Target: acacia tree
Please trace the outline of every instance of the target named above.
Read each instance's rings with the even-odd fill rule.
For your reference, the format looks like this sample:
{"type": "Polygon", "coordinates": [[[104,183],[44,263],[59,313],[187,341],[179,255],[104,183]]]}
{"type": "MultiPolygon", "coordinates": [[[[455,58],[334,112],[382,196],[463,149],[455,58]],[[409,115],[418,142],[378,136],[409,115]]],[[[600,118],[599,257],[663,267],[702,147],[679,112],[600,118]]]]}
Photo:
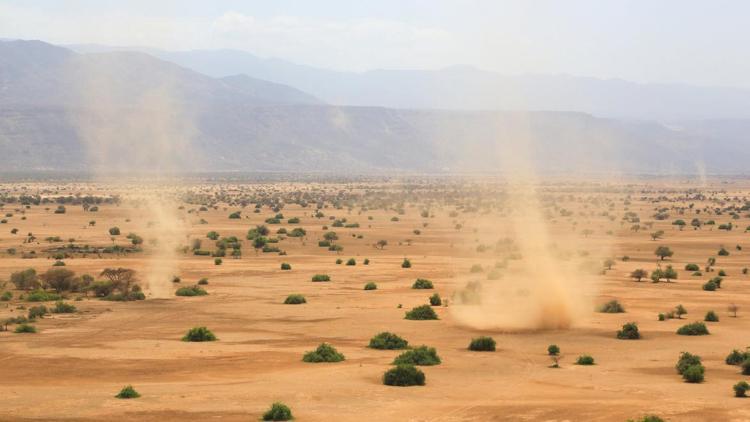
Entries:
{"type": "Polygon", "coordinates": [[[25,270],[17,272],[12,273],[10,281],[15,285],[17,289],[22,290],[30,290],[35,289],[40,287],[39,277],[33,267],[25,270]]]}
{"type": "Polygon", "coordinates": [[[663,260],[667,257],[672,257],[674,252],[668,247],[666,246],[660,246],[658,247],[657,247],[654,253],[655,255],[659,256],[661,260],[663,260]]]}
{"type": "Polygon", "coordinates": [[[49,269],[46,273],[42,274],[41,278],[47,286],[59,293],[63,291],[72,290],[76,283],[75,273],[69,269],[57,267],[49,269]]]}
{"type": "Polygon", "coordinates": [[[641,269],[636,269],[631,273],[630,277],[634,279],[638,282],[642,281],[642,279],[648,277],[649,274],[647,270],[641,269]]]}
{"type": "Polygon", "coordinates": [[[129,294],[133,284],[137,282],[136,274],[135,270],[123,268],[106,268],[101,272],[100,276],[107,278],[111,283],[113,288],[121,291],[125,295],[129,294]]]}

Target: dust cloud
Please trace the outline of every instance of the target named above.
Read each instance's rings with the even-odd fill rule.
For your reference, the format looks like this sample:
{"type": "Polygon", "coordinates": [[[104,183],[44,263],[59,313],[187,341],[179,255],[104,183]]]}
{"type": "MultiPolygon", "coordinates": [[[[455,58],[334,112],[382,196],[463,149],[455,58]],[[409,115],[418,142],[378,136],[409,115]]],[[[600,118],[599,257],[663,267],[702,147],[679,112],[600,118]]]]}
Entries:
{"type": "Polygon", "coordinates": [[[189,168],[193,160],[191,144],[194,134],[190,112],[182,106],[180,91],[168,73],[152,74],[147,73],[139,74],[136,69],[125,69],[119,65],[121,55],[130,53],[81,54],[72,60],[84,61],[83,72],[69,73],[68,77],[75,90],[74,96],[78,110],[72,122],[87,152],[91,172],[98,181],[104,182],[123,193],[123,200],[135,205],[129,228],[135,226],[133,232],[145,239],[142,245],[148,257],[145,272],[139,277],[150,297],[167,297],[171,295],[171,278],[179,273],[177,254],[186,237],[188,225],[178,213],[179,174],[189,168]]]}
{"type": "MultiPolygon", "coordinates": [[[[487,262],[487,257],[473,251],[464,253],[457,262],[483,262],[485,268],[498,274],[489,278],[486,273],[468,275],[464,285],[454,293],[449,309],[456,323],[478,329],[516,331],[572,328],[584,321],[592,314],[594,307],[593,298],[602,268],[602,260],[609,257],[610,246],[602,233],[589,235],[588,231],[596,231],[568,222],[561,214],[573,212],[564,208],[556,202],[565,195],[566,183],[582,183],[583,179],[566,177],[565,184],[549,175],[543,177],[533,163],[534,140],[529,134],[524,121],[520,120],[512,125],[503,124],[503,131],[498,131],[493,150],[482,151],[496,157],[502,187],[500,197],[493,199],[499,202],[501,210],[492,215],[479,216],[474,223],[477,230],[464,240],[472,241],[481,236],[483,242],[494,243],[494,261],[487,262]]],[[[456,268],[456,273],[464,277],[468,268],[456,268]]]]}

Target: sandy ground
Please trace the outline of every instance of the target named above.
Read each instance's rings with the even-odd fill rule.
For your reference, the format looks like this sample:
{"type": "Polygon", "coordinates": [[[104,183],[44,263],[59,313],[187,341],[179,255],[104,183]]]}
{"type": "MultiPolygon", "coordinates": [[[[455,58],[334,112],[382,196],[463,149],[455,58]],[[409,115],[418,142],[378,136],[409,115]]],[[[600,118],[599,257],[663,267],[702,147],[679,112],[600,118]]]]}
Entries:
{"type": "MultiPolygon", "coordinates": [[[[574,216],[554,218],[550,231],[579,233],[582,227],[591,227],[594,233],[586,236],[591,253],[602,251],[616,260],[615,266],[597,279],[597,289],[587,293],[593,305],[615,298],[625,306],[627,313],[611,314],[592,312],[569,329],[510,332],[501,329],[479,330],[458,324],[449,307],[436,307],[440,321],[405,321],[403,312],[426,302],[433,291],[410,289],[416,277],[431,279],[442,296],[448,298],[468,281],[487,276],[468,272],[472,264],[492,265],[498,257],[473,252],[481,237],[493,238],[506,221],[501,214],[464,213],[448,216],[455,206],[446,192],[444,203],[432,203],[432,218],[420,217],[421,205],[411,206],[407,195],[404,215],[391,210],[323,209],[325,219],[311,218],[312,207],[286,206],[282,211],[286,218],[299,216],[302,224],[268,227],[304,227],[309,233],[304,240],[288,238],[278,244],[288,255],[255,253],[246,240],[242,259],[224,258],[224,265],[214,266],[213,258],[179,254],[176,259],[183,287],[207,276],[208,297],[175,297],[123,303],[88,298],[73,302],[80,312],[70,315],[52,315],[36,323],[38,334],[0,333],[0,420],[258,420],[273,401],[284,401],[300,421],[622,421],[653,413],[672,421],[750,421],[749,401],[733,398],[732,385],[744,378],[737,367],[724,364],[726,354],[749,345],[750,279],[740,269],[750,266],[746,211],[735,221],[727,214],[698,216],[721,223],[732,221],[738,228],[728,232],[711,228],[677,230],[670,222],[679,217],[689,223],[694,214],[675,215],[637,233],[620,222],[627,193],[592,191],[573,186],[565,188],[565,206],[574,216]],[[382,385],[381,377],[399,352],[367,349],[370,336],[385,330],[399,334],[412,344],[436,347],[444,363],[422,368],[428,380],[425,387],[397,388],[382,385]],[[655,247],[664,244],[676,251],[668,260],[681,275],[674,283],[635,282],[627,276],[634,268],[656,268],[655,247]],[[728,272],[721,290],[707,293],[699,287],[712,275],[693,277],[683,267],[690,261],[702,266],[723,245],[732,252],[729,257],[718,257],[716,268],[728,272]],[[681,350],[700,355],[706,368],[705,383],[685,384],[673,367],[681,350]],[[335,228],[345,249],[340,255],[316,246],[330,214],[360,223],[361,228],[335,228]],[[329,342],[347,357],[342,363],[312,364],[301,362],[302,354],[323,342],[329,342]],[[715,310],[722,320],[708,324],[712,335],[688,338],[674,333],[685,322],[702,320],[707,310],[715,310]],[[193,326],[208,326],[220,340],[206,343],[181,342],[180,337],[193,326]],[[468,342],[481,334],[494,337],[499,348],[493,353],[468,352],[468,342]],[[628,321],[636,321],[644,338],[636,341],[616,340],[615,331],[628,321]],[[682,320],[657,321],[657,315],[681,303],[689,312],[682,320]],[[561,369],[552,369],[545,349],[553,343],[562,347],[561,369]],[[135,400],[119,400],[113,397],[126,384],[132,384],[143,396],[135,400]],[[609,206],[579,200],[586,197],[612,198],[613,221],[599,214],[609,206]],[[289,293],[305,294],[308,304],[294,306],[281,304],[289,293]],[[573,365],[581,353],[595,356],[595,366],[573,365]],[[331,283],[314,283],[309,280],[314,273],[330,274],[331,283]],[[335,259],[357,258],[357,266],[335,265],[335,259]],[[739,317],[732,318],[726,308],[732,302],[739,306],[739,317]],[[653,242],[647,233],[664,229],[664,238],[653,242]],[[378,291],[363,291],[367,281],[377,281],[378,291]],[[372,246],[379,238],[389,241],[383,251],[372,246]],[[402,258],[409,257],[414,267],[401,269],[402,258]],[[292,264],[292,271],[280,271],[282,261],[292,264]]],[[[35,260],[1,253],[0,279],[8,279],[11,272],[32,267],[43,273],[54,262],[43,253],[48,235],[76,239],[76,243],[110,244],[107,228],[117,225],[123,230],[118,243],[148,217],[126,205],[102,205],[97,213],[83,212],[80,206],[67,206],[67,214],[53,214],[56,205],[30,206],[22,221],[19,204],[5,204],[3,211],[14,214],[0,228],[0,247],[41,251],[35,260]],[[34,232],[39,244],[21,244],[26,232],[34,232]]],[[[226,217],[239,206],[222,205],[197,214],[182,210],[192,238],[203,238],[211,230],[245,239],[246,231],[275,213],[265,207],[256,215],[249,206],[238,221],[226,217]]],[[[661,192],[645,183],[631,189],[629,210],[636,211],[645,223],[658,207],[719,205],[708,200],[685,200],[686,185],[661,192]]],[[[146,252],[120,257],[76,257],[64,260],[77,274],[95,274],[113,265],[145,271],[150,254],[146,252]]],[[[715,196],[739,204],[750,189],[737,182],[704,188],[703,192],[728,190],[715,196]]],[[[15,290],[13,301],[0,303],[0,319],[25,314],[15,290]]],[[[57,192],[92,191],[92,186],[72,185],[55,188],[57,192]]],[[[42,184],[25,184],[29,190],[45,189],[42,184]]],[[[510,269],[499,282],[513,282],[510,269]]],[[[274,189],[259,184],[245,189],[274,189]]]]}

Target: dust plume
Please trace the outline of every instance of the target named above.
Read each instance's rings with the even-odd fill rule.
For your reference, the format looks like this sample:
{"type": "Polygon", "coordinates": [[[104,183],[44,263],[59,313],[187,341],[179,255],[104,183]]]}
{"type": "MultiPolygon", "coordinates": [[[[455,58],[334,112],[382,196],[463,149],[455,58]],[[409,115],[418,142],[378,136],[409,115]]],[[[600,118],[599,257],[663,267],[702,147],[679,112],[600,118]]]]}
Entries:
{"type": "MultiPolygon", "coordinates": [[[[480,329],[518,330],[563,329],[573,327],[593,312],[592,298],[596,285],[596,278],[602,270],[601,259],[607,257],[609,248],[602,236],[589,236],[590,229],[571,225],[563,215],[570,212],[558,203],[564,196],[564,187],[569,183],[577,183],[574,178],[566,178],[564,183],[552,177],[541,178],[533,164],[534,143],[526,128],[526,123],[521,119],[513,125],[503,124],[503,130],[496,133],[495,151],[483,151],[487,154],[494,153],[501,176],[502,193],[495,200],[500,206],[496,213],[477,218],[475,223],[478,230],[472,236],[482,236],[484,242],[493,243],[496,276],[482,280],[471,274],[464,287],[455,292],[449,308],[454,319],[460,324],[480,329]]],[[[463,258],[487,263],[487,257],[473,252],[463,258]]],[[[466,274],[467,268],[457,268],[457,274],[466,274]]],[[[484,268],[493,268],[490,261],[484,268]]]]}
{"type": "Polygon", "coordinates": [[[176,177],[193,162],[191,141],[194,137],[191,113],[184,108],[180,90],[169,71],[144,72],[143,69],[122,66],[124,57],[131,61],[136,53],[80,54],[72,60],[78,60],[76,69],[85,69],[68,75],[75,92],[75,100],[78,111],[72,121],[87,152],[91,170],[97,179],[123,192],[124,201],[129,201],[135,211],[130,218],[137,227],[137,234],[144,239],[142,246],[148,257],[146,270],[140,277],[151,297],[168,297],[171,291],[171,277],[179,273],[177,250],[185,238],[188,229],[178,213],[176,177]]]}

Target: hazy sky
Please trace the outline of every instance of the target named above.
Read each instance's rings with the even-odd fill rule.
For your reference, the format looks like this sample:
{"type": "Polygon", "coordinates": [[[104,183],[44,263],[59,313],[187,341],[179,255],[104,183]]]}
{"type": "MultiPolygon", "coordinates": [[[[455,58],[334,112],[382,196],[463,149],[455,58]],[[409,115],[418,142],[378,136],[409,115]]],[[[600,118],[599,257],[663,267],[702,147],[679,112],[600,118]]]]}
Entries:
{"type": "Polygon", "coordinates": [[[649,82],[681,82],[705,85],[728,85],[750,87],[750,0],[649,0],[635,1],[613,0],[465,0],[374,0],[370,1],[344,0],[189,1],[151,0],[108,1],[104,0],[0,0],[0,38],[42,39],[54,43],[93,43],[125,46],[134,45],[173,49],[241,49],[266,57],[277,57],[314,66],[347,70],[363,70],[377,68],[438,68],[462,63],[505,73],[558,73],[649,82]]]}

